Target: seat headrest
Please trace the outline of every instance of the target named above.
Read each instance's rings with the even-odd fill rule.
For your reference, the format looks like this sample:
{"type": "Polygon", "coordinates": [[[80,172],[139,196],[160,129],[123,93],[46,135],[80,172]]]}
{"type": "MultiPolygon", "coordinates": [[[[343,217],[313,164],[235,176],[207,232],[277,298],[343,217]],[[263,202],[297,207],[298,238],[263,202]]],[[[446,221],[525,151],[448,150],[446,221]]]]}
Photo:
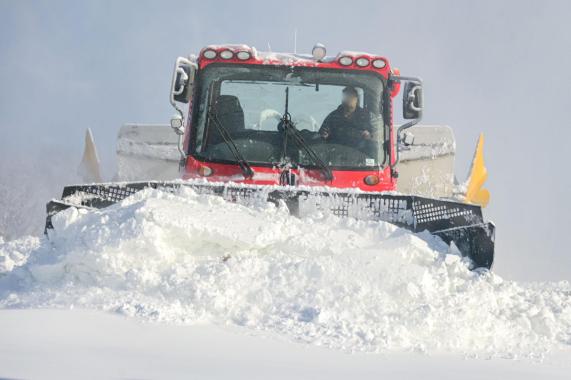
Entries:
{"type": "Polygon", "coordinates": [[[219,95],[214,104],[213,110],[216,115],[223,126],[230,130],[238,131],[245,129],[244,116],[244,112],[237,97],[233,95],[219,95]]]}
{"type": "Polygon", "coordinates": [[[216,100],[214,107],[216,112],[220,113],[243,112],[242,108],[239,101],[238,97],[231,95],[220,95],[216,100]]]}

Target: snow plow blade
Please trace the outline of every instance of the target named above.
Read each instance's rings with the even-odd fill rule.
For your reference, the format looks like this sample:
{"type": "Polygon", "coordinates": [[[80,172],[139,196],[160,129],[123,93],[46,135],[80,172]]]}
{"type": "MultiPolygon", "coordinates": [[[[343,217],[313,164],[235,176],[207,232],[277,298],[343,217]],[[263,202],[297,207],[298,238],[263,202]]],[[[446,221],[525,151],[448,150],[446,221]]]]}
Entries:
{"type": "Polygon", "coordinates": [[[293,215],[302,217],[316,211],[327,212],[343,217],[353,217],[359,219],[385,221],[414,232],[428,231],[448,244],[454,244],[463,256],[470,258],[476,268],[491,268],[494,256],[494,244],[495,228],[492,222],[484,222],[480,206],[452,201],[400,194],[355,192],[338,189],[315,191],[307,188],[258,186],[229,183],[214,184],[187,182],[164,182],[153,181],[145,182],[79,185],[65,187],[61,200],[53,200],[47,204],[46,232],[53,227],[50,219],[57,213],[70,207],[100,209],[121,201],[131,195],[146,188],[151,188],[171,192],[182,187],[189,187],[200,193],[221,196],[230,202],[247,203],[257,200],[262,200],[278,204],[285,204],[293,215]]]}

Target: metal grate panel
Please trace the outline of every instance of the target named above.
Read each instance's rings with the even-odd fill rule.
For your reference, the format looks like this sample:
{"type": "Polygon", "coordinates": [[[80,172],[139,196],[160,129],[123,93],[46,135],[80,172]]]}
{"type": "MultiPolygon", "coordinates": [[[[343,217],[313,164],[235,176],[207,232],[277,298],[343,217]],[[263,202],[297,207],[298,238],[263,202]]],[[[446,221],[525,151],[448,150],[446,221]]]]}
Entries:
{"type": "Polygon", "coordinates": [[[258,202],[262,200],[277,203],[285,203],[291,213],[300,217],[317,210],[330,212],[341,217],[354,217],[360,219],[381,220],[418,232],[426,230],[441,237],[446,243],[454,242],[463,255],[471,257],[476,266],[489,268],[492,264],[494,251],[494,226],[490,223],[484,223],[480,207],[453,201],[383,193],[360,193],[332,191],[314,192],[293,188],[275,188],[230,184],[204,184],[173,182],[134,182],[136,183],[69,186],[63,189],[62,201],[51,201],[47,207],[46,229],[51,228],[51,216],[64,209],[71,206],[102,208],[123,200],[133,194],[146,188],[174,191],[182,186],[187,186],[200,193],[218,195],[231,202],[244,203],[258,202]]]}
{"type": "Polygon", "coordinates": [[[65,188],[62,199],[78,205],[101,208],[120,201],[145,188],[152,188],[171,191],[182,186],[188,186],[201,193],[219,195],[232,202],[247,203],[262,199],[275,203],[284,201],[292,213],[301,216],[307,215],[316,210],[330,212],[336,216],[387,221],[417,231],[428,229],[430,231],[447,229],[462,225],[483,223],[480,207],[452,201],[431,199],[420,197],[379,193],[348,193],[335,191],[318,193],[290,188],[268,191],[267,188],[229,184],[220,185],[200,184],[190,184],[174,182],[139,182],[126,184],[70,186],[65,188]]]}

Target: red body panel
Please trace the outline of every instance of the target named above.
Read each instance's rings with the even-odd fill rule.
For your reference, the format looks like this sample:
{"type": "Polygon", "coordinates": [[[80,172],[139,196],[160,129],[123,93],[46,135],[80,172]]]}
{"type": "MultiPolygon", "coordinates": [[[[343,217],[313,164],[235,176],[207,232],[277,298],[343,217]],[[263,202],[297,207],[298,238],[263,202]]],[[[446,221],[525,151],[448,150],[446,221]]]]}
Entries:
{"type": "MultiPolygon", "coordinates": [[[[334,179],[331,181],[325,181],[321,171],[317,169],[292,169],[291,171],[296,177],[296,184],[300,186],[326,186],[340,188],[357,188],[366,191],[391,191],[395,189],[396,184],[395,179],[391,177],[389,167],[382,170],[361,170],[357,171],[345,170],[332,170],[334,179]],[[379,183],[375,185],[368,185],[364,182],[364,178],[370,175],[376,175],[379,179],[379,183]]],[[[280,172],[278,168],[256,166],[251,165],[255,173],[252,179],[245,179],[239,166],[232,164],[225,164],[200,161],[193,157],[189,156],[186,163],[183,179],[190,179],[203,178],[209,181],[218,182],[233,182],[260,185],[280,185],[280,172]],[[206,177],[199,174],[200,167],[208,167],[213,173],[206,177]]]]}
{"type": "MultiPolygon", "coordinates": [[[[316,67],[326,69],[336,69],[374,72],[387,79],[392,71],[387,58],[363,53],[340,53],[336,59],[322,62],[300,56],[266,53],[259,55],[252,49],[246,46],[209,46],[202,50],[199,56],[198,65],[200,71],[210,64],[222,62],[243,65],[263,65],[316,67]],[[248,60],[240,60],[236,57],[229,59],[208,59],[203,56],[203,52],[208,49],[219,51],[225,50],[239,51],[246,49],[253,55],[248,60]],[[370,61],[381,58],[387,63],[383,68],[375,68],[370,64],[364,68],[356,65],[344,66],[338,62],[338,57],[349,54],[355,60],[361,57],[367,57],[370,61]]],[[[366,191],[392,191],[396,189],[396,179],[388,166],[381,170],[333,170],[333,181],[325,181],[320,170],[312,169],[295,169],[291,171],[296,177],[296,185],[303,186],[326,186],[340,188],[356,188],[366,191]],[[366,185],[364,178],[371,175],[377,176],[379,180],[376,185],[366,185]]],[[[232,182],[261,185],[280,185],[280,172],[278,168],[256,166],[251,165],[255,173],[252,179],[245,179],[240,168],[237,164],[227,164],[207,162],[203,162],[190,155],[187,159],[182,177],[184,179],[204,178],[206,180],[216,182],[232,182]],[[213,173],[208,176],[200,176],[199,169],[204,166],[208,167],[213,173]]],[[[390,127],[390,143],[394,159],[395,141],[393,127],[392,109],[391,108],[390,127]]],[[[189,116],[186,127],[184,149],[188,150],[189,139],[191,128],[191,118],[189,116]]],[[[400,85],[396,84],[391,93],[391,97],[395,97],[399,93],[400,85]]],[[[192,114],[192,100],[189,109],[189,115],[192,114]]]]}

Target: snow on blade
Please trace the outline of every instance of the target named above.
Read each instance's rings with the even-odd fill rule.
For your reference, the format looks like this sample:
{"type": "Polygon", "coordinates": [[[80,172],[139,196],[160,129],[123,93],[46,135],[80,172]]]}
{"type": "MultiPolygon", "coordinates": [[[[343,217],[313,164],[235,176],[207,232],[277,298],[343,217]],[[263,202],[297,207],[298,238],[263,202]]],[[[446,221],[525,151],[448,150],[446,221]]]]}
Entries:
{"type": "Polygon", "coordinates": [[[524,285],[504,280],[490,272],[471,272],[459,257],[448,253],[445,244],[429,235],[416,235],[382,222],[359,221],[314,214],[301,219],[290,216],[286,210],[264,202],[248,207],[227,202],[217,196],[199,195],[186,187],[173,194],[146,189],[110,208],[98,211],[67,210],[55,216],[50,240],[26,238],[0,244],[0,287],[0,308],[41,307],[103,309],[148,320],[190,324],[199,323],[240,326],[297,341],[350,351],[383,352],[394,351],[449,352],[510,357],[542,355],[555,347],[571,345],[571,288],[568,283],[524,285]]]}

